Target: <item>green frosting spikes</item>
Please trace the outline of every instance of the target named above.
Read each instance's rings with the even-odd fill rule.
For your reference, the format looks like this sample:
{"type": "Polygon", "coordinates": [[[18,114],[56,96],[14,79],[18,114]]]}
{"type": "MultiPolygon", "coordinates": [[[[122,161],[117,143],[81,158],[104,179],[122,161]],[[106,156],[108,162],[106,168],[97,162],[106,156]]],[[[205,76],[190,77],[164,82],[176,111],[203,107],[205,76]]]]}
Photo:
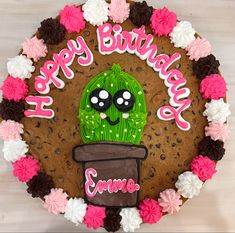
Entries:
{"type": "Polygon", "coordinates": [[[120,65],[114,64],[110,70],[101,73],[94,77],[87,85],[83,91],[79,108],[78,117],[80,121],[81,135],[84,143],[103,141],[120,142],[127,142],[137,144],[139,144],[146,121],[147,115],[145,98],[143,90],[141,86],[136,79],[127,73],[121,70],[120,65]],[[114,95],[121,90],[126,90],[134,96],[134,106],[128,111],[121,111],[114,105],[114,95]],[[105,111],[97,110],[91,105],[91,94],[97,89],[102,89],[106,91],[110,94],[110,102],[107,109],[105,111]],[[114,124],[110,124],[110,121],[115,122],[114,124]]]}

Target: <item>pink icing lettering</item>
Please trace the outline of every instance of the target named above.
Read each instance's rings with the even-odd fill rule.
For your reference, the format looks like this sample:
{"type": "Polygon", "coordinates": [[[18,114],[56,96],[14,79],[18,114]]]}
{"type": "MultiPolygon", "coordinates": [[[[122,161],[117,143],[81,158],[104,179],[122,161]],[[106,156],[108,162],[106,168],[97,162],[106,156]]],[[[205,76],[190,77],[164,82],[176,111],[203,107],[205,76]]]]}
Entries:
{"type": "Polygon", "coordinates": [[[123,52],[135,53],[140,59],[145,60],[149,66],[159,73],[159,77],[164,80],[164,84],[168,87],[168,92],[170,99],[169,101],[170,105],[161,107],[158,112],[158,117],[163,120],[175,120],[178,127],[183,130],[190,130],[190,125],[181,115],[183,111],[190,107],[191,101],[188,97],[190,93],[189,88],[183,87],[186,83],[186,79],[182,76],[184,75],[178,70],[169,68],[175,62],[181,58],[181,54],[177,53],[172,54],[170,57],[165,54],[161,54],[157,55],[158,50],[157,45],[153,44],[153,35],[145,33],[145,26],[138,29],[133,29],[131,32],[123,31],[121,26],[117,24],[113,26],[107,23],[99,27],[98,27],[97,31],[99,50],[101,54],[110,54],[114,52],[125,53],[123,52]]]}
{"type": "Polygon", "coordinates": [[[44,109],[44,106],[49,106],[53,103],[53,99],[51,97],[45,96],[44,97],[40,96],[27,96],[25,100],[28,104],[33,105],[35,105],[35,109],[34,110],[32,109],[25,110],[24,114],[25,114],[26,117],[31,117],[48,118],[53,118],[54,116],[54,111],[50,109],[44,109]]]}
{"type": "Polygon", "coordinates": [[[60,67],[66,78],[71,79],[74,77],[74,73],[73,72],[69,67],[72,63],[74,59],[75,55],[75,53],[74,52],[69,50],[70,49],[63,49],[57,54],[53,54],[53,59],[60,67]]]}
{"type": "Polygon", "coordinates": [[[88,197],[93,197],[98,193],[102,194],[105,190],[106,191],[110,193],[116,193],[119,191],[123,192],[121,193],[127,193],[125,192],[132,193],[137,191],[141,188],[140,187],[139,185],[135,183],[133,179],[125,180],[127,179],[116,179],[112,180],[110,179],[106,181],[104,180],[98,180],[97,184],[93,181],[92,177],[97,177],[97,175],[98,175],[96,170],[92,168],[87,168],[85,172],[85,179],[86,177],[85,186],[85,191],[88,197]]]}
{"type": "Polygon", "coordinates": [[[78,55],[78,63],[83,66],[89,66],[93,61],[93,55],[91,51],[88,47],[83,38],[80,36],[75,40],[69,40],[67,44],[68,48],[63,49],[57,54],[53,54],[53,60],[50,60],[44,63],[43,67],[41,67],[39,76],[35,77],[35,81],[34,86],[36,91],[42,94],[47,94],[50,90],[50,84],[54,84],[56,88],[60,89],[64,88],[65,84],[63,80],[58,77],[59,71],[61,69],[66,78],[70,79],[74,78],[74,73],[69,67],[73,62],[75,58],[75,55],[78,55]]]}

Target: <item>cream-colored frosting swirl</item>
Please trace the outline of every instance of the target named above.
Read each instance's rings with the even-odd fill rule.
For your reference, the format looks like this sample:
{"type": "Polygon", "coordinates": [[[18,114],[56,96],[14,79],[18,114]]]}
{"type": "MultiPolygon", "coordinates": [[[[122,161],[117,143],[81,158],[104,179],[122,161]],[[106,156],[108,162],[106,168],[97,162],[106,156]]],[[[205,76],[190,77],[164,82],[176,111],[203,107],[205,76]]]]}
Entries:
{"type": "Polygon", "coordinates": [[[13,58],[10,58],[7,64],[7,66],[8,72],[11,76],[16,77],[23,79],[26,79],[31,78],[32,74],[31,73],[35,71],[35,67],[33,66],[33,62],[25,56],[23,55],[19,55],[13,58]]]}
{"type": "Polygon", "coordinates": [[[2,151],[5,159],[10,162],[14,162],[22,157],[25,157],[25,153],[28,152],[28,146],[24,140],[18,139],[19,140],[14,140],[4,141],[4,143],[2,151]]]}
{"type": "Polygon", "coordinates": [[[184,49],[189,45],[195,40],[195,31],[190,22],[186,21],[180,21],[182,22],[178,22],[176,26],[175,26],[173,30],[170,34],[171,42],[175,44],[173,45],[176,47],[180,47],[184,49]]]}
{"type": "Polygon", "coordinates": [[[199,179],[197,175],[195,175],[191,172],[187,171],[188,172],[185,172],[180,175],[179,176],[177,181],[175,185],[178,190],[178,193],[184,197],[187,198],[192,198],[195,196],[199,195],[200,191],[200,190],[202,187],[203,182],[199,179]]]}
{"type": "Polygon", "coordinates": [[[85,20],[92,24],[94,26],[99,26],[101,25],[108,20],[108,5],[105,0],[88,0],[83,6],[82,8],[84,12],[84,16],[85,20]]]}
{"type": "Polygon", "coordinates": [[[121,217],[122,217],[121,224],[125,232],[133,232],[137,229],[140,228],[140,224],[142,223],[142,220],[137,209],[138,208],[123,208],[120,213],[121,217]]]}
{"type": "Polygon", "coordinates": [[[65,208],[65,212],[64,217],[68,220],[78,225],[78,224],[83,222],[83,219],[86,213],[87,205],[82,198],[70,198],[65,208]]]}
{"type": "Polygon", "coordinates": [[[231,113],[229,109],[229,104],[224,102],[223,98],[222,98],[218,100],[212,100],[208,103],[205,104],[206,109],[203,113],[204,116],[206,116],[209,122],[219,123],[223,123],[227,121],[227,118],[231,113]]]}

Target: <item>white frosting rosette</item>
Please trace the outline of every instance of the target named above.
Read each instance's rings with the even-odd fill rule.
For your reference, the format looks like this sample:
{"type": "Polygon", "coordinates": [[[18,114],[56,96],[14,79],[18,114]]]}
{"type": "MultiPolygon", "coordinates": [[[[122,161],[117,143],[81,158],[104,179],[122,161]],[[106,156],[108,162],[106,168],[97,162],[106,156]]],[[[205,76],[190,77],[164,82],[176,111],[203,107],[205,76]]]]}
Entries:
{"type": "Polygon", "coordinates": [[[219,123],[223,123],[227,121],[227,118],[231,113],[229,109],[229,104],[224,102],[223,98],[222,98],[218,100],[212,100],[208,103],[205,104],[206,109],[203,113],[204,116],[206,116],[208,121],[210,122],[219,123]]]}
{"type": "Polygon", "coordinates": [[[178,193],[184,197],[185,198],[192,198],[200,193],[200,189],[202,188],[203,182],[199,179],[197,175],[196,175],[191,172],[187,171],[178,176],[178,179],[175,185],[175,186],[178,190],[178,193]]]}
{"type": "Polygon", "coordinates": [[[108,5],[106,1],[104,0],[88,0],[83,6],[82,8],[84,12],[84,16],[85,20],[92,24],[94,26],[100,26],[105,22],[108,20],[108,5]]]}
{"type": "Polygon", "coordinates": [[[77,225],[83,222],[83,219],[85,215],[87,207],[87,205],[82,198],[70,198],[65,208],[65,212],[64,217],[68,220],[76,224],[77,225]]]}
{"type": "Polygon", "coordinates": [[[22,157],[25,157],[25,153],[29,152],[28,151],[28,146],[25,141],[18,139],[20,140],[14,140],[4,141],[4,145],[2,151],[6,160],[10,162],[14,162],[22,157]]]}
{"type": "Polygon", "coordinates": [[[7,66],[8,72],[11,76],[16,77],[23,79],[27,79],[31,78],[32,74],[31,73],[35,71],[35,67],[33,66],[33,62],[25,56],[23,55],[19,55],[13,58],[9,58],[8,60],[7,66]]]}
{"type": "Polygon", "coordinates": [[[175,44],[173,45],[176,47],[180,47],[184,49],[189,45],[195,40],[195,31],[190,22],[186,21],[180,21],[182,22],[178,22],[176,26],[175,26],[173,30],[170,34],[171,42],[175,44]]]}
{"type": "Polygon", "coordinates": [[[122,226],[124,231],[127,232],[134,232],[136,228],[137,229],[140,228],[140,224],[142,223],[142,220],[137,209],[138,208],[123,208],[120,213],[120,214],[122,218],[121,222],[121,226],[122,226]]]}

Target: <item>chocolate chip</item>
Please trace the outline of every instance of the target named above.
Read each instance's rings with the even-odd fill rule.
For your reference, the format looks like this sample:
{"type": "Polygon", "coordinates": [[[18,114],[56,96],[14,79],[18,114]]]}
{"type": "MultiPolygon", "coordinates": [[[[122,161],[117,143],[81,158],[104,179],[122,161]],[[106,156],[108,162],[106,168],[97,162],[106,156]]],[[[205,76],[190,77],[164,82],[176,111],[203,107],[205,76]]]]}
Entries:
{"type": "Polygon", "coordinates": [[[160,132],[156,131],[158,132],[155,132],[156,137],[157,136],[160,136],[160,132]]]}
{"type": "Polygon", "coordinates": [[[170,139],[168,135],[166,138],[167,143],[171,142],[170,141],[170,139]]]}
{"type": "Polygon", "coordinates": [[[39,122],[37,122],[35,126],[36,128],[40,128],[41,123],[39,122]]]}
{"type": "Polygon", "coordinates": [[[72,163],[70,161],[66,161],[66,166],[67,168],[71,168],[72,167],[72,163]]]}
{"type": "Polygon", "coordinates": [[[83,36],[86,37],[88,37],[90,35],[90,31],[86,30],[83,32],[83,36]]]}
{"type": "Polygon", "coordinates": [[[58,179],[59,182],[62,183],[64,182],[64,177],[63,176],[59,176],[58,179]]]}
{"type": "Polygon", "coordinates": [[[60,155],[61,153],[61,149],[57,148],[56,148],[54,152],[55,152],[56,155],[60,155]]]}
{"type": "Polygon", "coordinates": [[[96,41],[93,39],[92,39],[88,42],[91,44],[92,44],[96,41]]]}
{"type": "Polygon", "coordinates": [[[39,143],[37,147],[37,149],[41,150],[43,147],[41,143],[39,143]]]}
{"type": "Polygon", "coordinates": [[[35,145],[37,142],[35,138],[34,138],[30,140],[29,144],[31,145],[35,145]]]}
{"type": "Polygon", "coordinates": [[[174,147],[176,146],[176,143],[172,143],[171,146],[174,147]]]}
{"type": "Polygon", "coordinates": [[[143,70],[143,68],[141,67],[137,67],[136,70],[136,72],[142,72],[143,70]]]}
{"type": "Polygon", "coordinates": [[[191,163],[190,162],[189,160],[185,160],[184,162],[184,166],[188,167],[187,166],[191,163]]]}
{"type": "Polygon", "coordinates": [[[182,139],[178,138],[176,139],[177,143],[182,143],[182,139]]]}
{"type": "Polygon", "coordinates": [[[166,155],[165,154],[161,154],[160,157],[161,160],[165,160],[166,159],[166,155]]]}
{"type": "Polygon", "coordinates": [[[175,68],[178,69],[182,66],[181,65],[179,62],[178,64],[176,64],[175,68]]]}
{"type": "Polygon", "coordinates": [[[159,143],[155,144],[156,147],[160,149],[161,145],[161,143],[159,143]]]}
{"type": "Polygon", "coordinates": [[[50,133],[48,134],[53,133],[53,128],[52,127],[48,127],[48,133],[50,133]]]}

